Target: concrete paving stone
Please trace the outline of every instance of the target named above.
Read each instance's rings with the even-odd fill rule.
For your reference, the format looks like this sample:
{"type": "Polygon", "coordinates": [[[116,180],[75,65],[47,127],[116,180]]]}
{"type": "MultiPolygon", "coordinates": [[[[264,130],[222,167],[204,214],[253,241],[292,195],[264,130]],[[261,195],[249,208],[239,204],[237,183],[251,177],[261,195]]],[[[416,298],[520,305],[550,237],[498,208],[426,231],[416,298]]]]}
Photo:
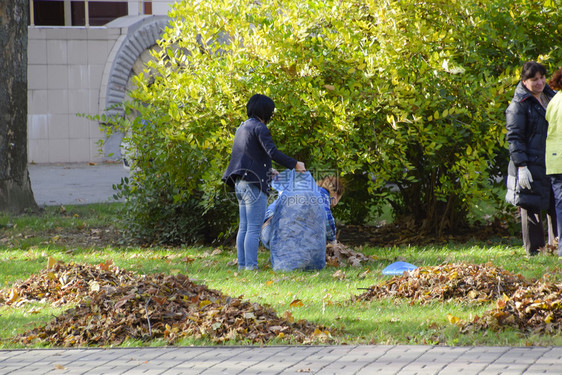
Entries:
{"type": "Polygon", "coordinates": [[[358,371],[355,375],[393,375],[400,374],[400,368],[402,367],[376,367],[374,364],[370,366],[362,369],[358,371]]]}
{"type": "Polygon", "coordinates": [[[0,374],[9,374],[16,373],[20,368],[21,370],[21,366],[17,365],[8,365],[6,366],[0,366],[0,374]]]}
{"type": "Polygon", "coordinates": [[[168,362],[157,361],[159,362],[153,361],[148,361],[145,363],[140,363],[136,366],[139,368],[144,367],[149,368],[152,370],[158,370],[162,372],[166,371],[169,368],[174,364],[172,364],[168,362]]]}
{"type": "Polygon", "coordinates": [[[496,361],[496,363],[509,363],[507,364],[516,363],[531,363],[535,362],[537,357],[541,357],[547,354],[552,349],[548,348],[530,347],[532,348],[514,348],[507,351],[499,358],[496,361]],[[529,353],[532,352],[532,354],[529,353]]]}
{"type": "Polygon", "coordinates": [[[269,360],[255,363],[250,363],[246,370],[250,371],[266,373],[268,372],[281,371],[286,368],[291,364],[287,363],[279,363],[273,359],[269,360]]]}
{"type": "Polygon", "coordinates": [[[460,362],[451,363],[445,364],[444,368],[438,373],[439,375],[456,374],[465,374],[472,375],[480,373],[487,365],[483,363],[479,364],[472,364],[460,362]]]}
{"type": "Polygon", "coordinates": [[[368,365],[374,362],[371,361],[363,360],[358,361],[356,360],[349,361],[343,358],[341,358],[330,362],[322,362],[325,364],[323,368],[330,368],[335,369],[352,367],[356,367],[360,368],[368,365]]]}
{"type": "Polygon", "coordinates": [[[323,364],[326,366],[336,362],[338,362],[341,367],[345,367],[349,362],[348,360],[343,358],[340,356],[335,356],[331,355],[329,356],[320,356],[317,358],[315,358],[314,362],[317,362],[323,364]]]}
{"type": "Polygon", "coordinates": [[[479,347],[475,347],[468,351],[467,355],[472,357],[475,362],[481,361],[484,362],[491,362],[495,361],[508,352],[511,348],[490,347],[490,348],[479,347]]]}
{"type": "Polygon", "coordinates": [[[421,355],[419,360],[429,363],[438,361],[443,362],[449,362],[458,360],[459,358],[466,350],[465,348],[436,347],[433,347],[421,355]]]}
{"type": "Polygon", "coordinates": [[[469,349],[468,351],[461,353],[455,361],[458,362],[473,364],[476,363],[489,363],[495,361],[501,356],[497,354],[484,356],[482,353],[472,353],[469,349]]]}
{"type": "Polygon", "coordinates": [[[19,370],[15,374],[45,374],[57,368],[53,365],[30,365],[24,367],[19,370]]]}
{"type": "Polygon", "coordinates": [[[280,374],[290,372],[294,373],[296,370],[293,368],[292,370],[293,363],[288,362],[285,362],[281,363],[269,363],[267,364],[270,369],[275,373],[279,373],[280,374]]]}
{"type": "Polygon", "coordinates": [[[315,374],[322,375],[333,374],[341,374],[356,373],[369,365],[369,363],[358,364],[352,363],[354,364],[339,364],[329,365],[322,368],[318,370],[315,374]]]}
{"type": "Polygon", "coordinates": [[[268,371],[272,372],[274,371],[278,371],[280,372],[288,368],[294,364],[288,361],[279,362],[274,359],[269,359],[271,360],[267,360],[259,362],[255,362],[247,367],[248,370],[267,372],[268,371]]]}
{"type": "Polygon", "coordinates": [[[239,374],[239,372],[226,369],[221,369],[209,368],[197,373],[197,374],[204,375],[235,375],[239,374]]]}
{"type": "Polygon", "coordinates": [[[444,363],[436,363],[430,364],[414,362],[403,367],[401,371],[405,373],[414,373],[419,372],[436,374],[444,368],[444,363]]]}
{"type": "Polygon", "coordinates": [[[209,362],[200,362],[192,360],[188,360],[173,367],[174,371],[176,369],[194,369],[199,368],[203,369],[209,367],[209,362]]]}
{"type": "Polygon", "coordinates": [[[189,370],[185,369],[182,371],[176,367],[168,369],[166,371],[161,374],[164,375],[182,375],[188,373],[188,371],[189,370]]]}
{"type": "Polygon", "coordinates": [[[398,347],[394,347],[383,354],[379,359],[380,361],[394,363],[403,364],[403,365],[410,362],[412,358],[416,359],[431,347],[423,346],[408,346],[405,351],[401,351],[398,347]]]}
{"type": "Polygon", "coordinates": [[[194,348],[183,349],[179,349],[165,352],[159,359],[166,360],[173,360],[174,365],[180,365],[178,364],[188,363],[192,361],[196,361],[200,356],[210,352],[214,351],[214,348],[204,347],[200,348],[192,347],[194,348]]]}
{"type": "Polygon", "coordinates": [[[405,368],[401,370],[400,369],[400,374],[424,375],[433,375],[438,374],[440,370],[437,370],[433,368],[416,368],[415,371],[411,371],[409,368],[405,368]]]}
{"type": "Polygon", "coordinates": [[[528,367],[528,366],[524,365],[520,365],[514,364],[510,365],[504,364],[499,364],[491,363],[482,371],[486,373],[501,374],[507,375],[508,374],[523,374],[528,367]]]}
{"type": "Polygon", "coordinates": [[[275,369],[271,369],[266,371],[260,370],[256,370],[252,368],[247,368],[249,369],[246,369],[242,372],[239,374],[248,375],[269,375],[273,373],[273,374],[277,373],[275,372],[276,370],[275,369]]]}
{"type": "Polygon", "coordinates": [[[249,373],[256,374],[262,374],[271,373],[271,371],[275,372],[280,370],[281,369],[273,368],[268,370],[268,369],[257,366],[247,367],[233,367],[219,366],[221,367],[213,368],[216,371],[222,371],[230,373],[239,374],[244,374],[244,375],[249,373]]]}
{"type": "Polygon", "coordinates": [[[311,362],[298,362],[290,366],[288,366],[278,373],[280,373],[280,374],[311,373],[315,373],[321,369],[322,365],[323,364],[311,362]]]}
{"type": "Polygon", "coordinates": [[[362,374],[366,374],[370,371],[377,374],[398,373],[402,368],[406,367],[404,363],[387,362],[381,362],[377,361],[376,363],[372,363],[362,369],[357,373],[362,374]]]}
{"type": "MultiPolygon", "coordinates": [[[[163,361],[180,362],[186,360],[186,359],[191,357],[193,354],[197,355],[198,353],[187,353],[177,350],[163,350],[156,359],[163,361]]],[[[144,357],[145,356],[141,353],[138,354],[142,357],[144,357]]]]}
{"type": "Polygon", "coordinates": [[[272,370],[275,368],[280,368],[277,366],[286,366],[288,365],[288,361],[287,363],[278,362],[268,361],[266,362],[261,363],[263,364],[259,364],[266,369],[270,369],[272,370]]]}
{"type": "Polygon", "coordinates": [[[172,368],[167,369],[166,371],[162,372],[162,375],[180,375],[192,373],[196,373],[194,368],[192,367],[186,366],[182,364],[178,364],[180,365],[177,365],[172,368]]]}
{"type": "Polygon", "coordinates": [[[562,374],[562,366],[559,361],[559,363],[557,364],[534,364],[530,366],[529,367],[525,373],[528,374],[562,374]]]}

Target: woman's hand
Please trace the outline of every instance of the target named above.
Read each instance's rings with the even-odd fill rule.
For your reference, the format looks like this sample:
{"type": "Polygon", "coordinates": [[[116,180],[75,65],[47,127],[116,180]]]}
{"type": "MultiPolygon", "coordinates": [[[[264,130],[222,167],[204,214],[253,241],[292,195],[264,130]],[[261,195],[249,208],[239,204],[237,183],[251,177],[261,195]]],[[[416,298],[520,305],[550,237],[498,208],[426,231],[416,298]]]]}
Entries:
{"type": "Polygon", "coordinates": [[[295,167],[295,170],[299,172],[306,172],[305,164],[302,162],[298,161],[295,167]]]}

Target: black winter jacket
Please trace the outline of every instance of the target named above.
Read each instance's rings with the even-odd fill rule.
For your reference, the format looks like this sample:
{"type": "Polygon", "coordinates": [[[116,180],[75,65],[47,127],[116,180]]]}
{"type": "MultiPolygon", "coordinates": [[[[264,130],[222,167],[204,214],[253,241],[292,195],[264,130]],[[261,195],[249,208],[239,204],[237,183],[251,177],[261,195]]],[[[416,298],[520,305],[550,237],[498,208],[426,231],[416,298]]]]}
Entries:
{"type": "Polygon", "coordinates": [[[264,123],[255,118],[251,118],[246,121],[237,129],[233,143],[230,162],[228,167],[222,178],[224,182],[233,187],[237,177],[258,186],[266,195],[269,191],[270,173],[272,166],[272,159],[287,168],[292,169],[296,166],[297,160],[286,155],[277,149],[272,139],[270,131],[264,123]]]}
{"type": "MultiPolygon", "coordinates": [[[[506,201],[522,208],[533,210],[548,209],[549,203],[551,186],[550,181],[546,174],[545,159],[545,148],[548,124],[545,118],[546,110],[524,85],[520,81],[517,86],[512,100],[506,111],[506,117],[507,139],[509,146],[510,160],[508,168],[507,188],[506,201]],[[519,185],[517,179],[517,171],[519,166],[527,166],[532,175],[531,189],[522,189],[519,185]]],[[[542,92],[551,99],[555,93],[547,84],[542,92]]]]}

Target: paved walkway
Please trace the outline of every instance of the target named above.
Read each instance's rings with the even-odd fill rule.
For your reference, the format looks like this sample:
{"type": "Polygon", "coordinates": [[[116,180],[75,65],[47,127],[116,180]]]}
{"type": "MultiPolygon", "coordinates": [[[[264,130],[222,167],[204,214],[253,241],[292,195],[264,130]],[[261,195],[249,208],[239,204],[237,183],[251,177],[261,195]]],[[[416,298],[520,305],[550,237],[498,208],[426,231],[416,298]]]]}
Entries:
{"type": "MultiPolygon", "coordinates": [[[[247,347],[173,347],[117,349],[56,349],[34,350],[0,350],[0,374],[28,375],[47,374],[153,375],[196,374],[278,374],[444,374],[562,374],[562,347],[452,347],[430,346],[303,346],[247,347]]],[[[59,164],[55,165],[30,165],[29,170],[36,202],[40,205],[84,204],[110,201],[114,193],[112,186],[129,174],[120,164],[59,164]]]]}
{"type": "Polygon", "coordinates": [[[129,172],[123,168],[122,163],[100,163],[91,165],[87,163],[74,163],[70,164],[28,164],[32,188],[36,202],[40,206],[101,203],[115,201],[112,197],[116,192],[111,186],[120,183],[122,177],[128,176],[129,172]]]}
{"type": "Polygon", "coordinates": [[[374,346],[321,346],[229,347],[177,347],[118,349],[61,349],[0,351],[0,374],[34,375],[41,374],[64,374],[145,375],[222,374],[359,374],[490,374],[562,374],[562,347],[528,347],[524,348],[492,347],[393,346],[374,346]]]}

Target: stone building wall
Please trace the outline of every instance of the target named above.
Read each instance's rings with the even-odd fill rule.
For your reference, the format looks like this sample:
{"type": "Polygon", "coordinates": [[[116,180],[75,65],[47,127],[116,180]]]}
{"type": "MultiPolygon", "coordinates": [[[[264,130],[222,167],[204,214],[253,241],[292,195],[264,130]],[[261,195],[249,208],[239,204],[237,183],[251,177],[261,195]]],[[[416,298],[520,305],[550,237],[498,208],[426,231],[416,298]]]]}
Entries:
{"type": "Polygon", "coordinates": [[[124,97],[128,79],[133,72],[133,65],[155,44],[159,33],[167,22],[166,14],[172,1],[164,0],[152,0],[153,15],[132,15],[119,18],[102,27],[30,27],[28,35],[28,162],[35,163],[101,162],[119,159],[119,139],[109,139],[102,150],[97,143],[105,137],[97,123],[78,114],[96,115],[104,113],[106,108],[119,103],[124,97]]]}

